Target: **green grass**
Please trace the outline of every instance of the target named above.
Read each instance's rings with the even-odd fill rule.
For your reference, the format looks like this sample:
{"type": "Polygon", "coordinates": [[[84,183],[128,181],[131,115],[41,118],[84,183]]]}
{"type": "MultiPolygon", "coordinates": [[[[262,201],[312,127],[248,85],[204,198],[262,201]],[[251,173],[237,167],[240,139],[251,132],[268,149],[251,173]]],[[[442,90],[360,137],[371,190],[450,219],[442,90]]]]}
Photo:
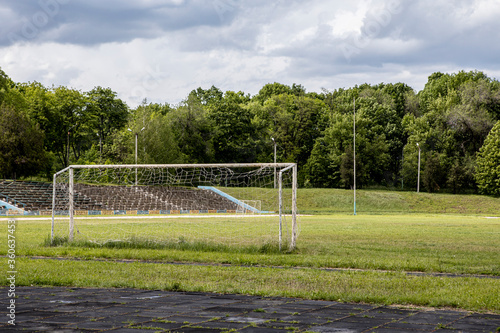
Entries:
{"type": "MultiPolygon", "coordinates": [[[[59,246],[46,246],[47,233],[50,228],[50,222],[26,221],[18,221],[17,226],[18,237],[17,250],[18,255],[34,256],[121,259],[214,263],[220,264],[282,266],[323,268],[327,267],[401,271],[443,272],[459,274],[477,274],[500,275],[500,252],[496,241],[500,238],[500,219],[487,219],[483,217],[442,215],[382,215],[364,216],[333,215],[329,216],[304,216],[300,218],[300,231],[296,250],[292,253],[281,253],[271,246],[257,246],[229,247],[221,245],[178,243],[138,242],[134,243],[120,242],[111,242],[99,244],[82,241],[67,245],[62,239],[59,246]]],[[[99,220],[104,229],[107,220],[99,220]]],[[[6,227],[0,232],[6,232],[6,227]]]]}
{"type": "MultiPolygon", "coordinates": [[[[258,244],[237,247],[206,242],[178,241],[152,242],[139,238],[98,244],[85,241],[70,243],[64,237],[56,239],[56,247],[46,243],[51,222],[19,219],[16,224],[16,248],[18,275],[15,282],[19,285],[52,285],[86,287],[131,287],[153,289],[238,293],[272,296],[287,296],[340,301],[446,307],[500,313],[500,279],[473,277],[478,274],[500,277],[500,252],[497,247],[500,236],[500,219],[488,219],[478,214],[495,215],[492,204],[500,202],[495,198],[420,194],[416,195],[400,192],[361,191],[360,201],[366,205],[368,199],[380,202],[380,211],[374,211],[375,215],[360,214],[356,216],[338,213],[331,201],[342,201],[341,197],[328,198],[339,190],[306,190],[299,190],[299,200],[309,200],[308,204],[298,205],[301,211],[314,211],[337,212],[332,215],[302,216],[299,221],[300,231],[296,250],[291,253],[280,252],[274,246],[258,244]],[[472,215],[432,214],[451,202],[454,197],[456,206],[465,205],[463,209],[472,215]],[[426,207],[427,214],[395,214],[404,206],[409,207],[426,207]],[[407,271],[464,275],[459,277],[427,276],[407,276],[407,271]],[[34,255],[65,260],[33,259],[34,255]],[[165,265],[171,262],[185,263],[187,265],[165,265]],[[418,198],[422,203],[413,204],[418,198]]],[[[105,230],[110,226],[139,224],[144,228],[150,228],[159,236],[162,224],[177,225],[186,223],[186,219],[150,220],[138,218],[124,221],[95,219],[86,220],[90,226],[105,230]]],[[[206,224],[215,229],[215,235],[223,234],[241,226],[245,222],[224,217],[222,223],[216,223],[212,220],[196,219],[197,224],[206,224]]],[[[267,221],[254,218],[246,232],[258,234],[267,221]]],[[[0,221],[0,239],[7,239],[7,222],[0,221]]],[[[0,254],[5,255],[7,251],[6,242],[1,242],[0,254]]],[[[6,277],[1,277],[0,284],[7,285],[6,277]]]]}
{"type": "MultiPolygon", "coordinates": [[[[361,214],[416,214],[454,214],[477,215],[499,215],[500,198],[478,195],[433,194],[422,192],[421,193],[401,191],[358,190],[356,198],[357,212],[361,214]]],[[[352,213],[354,198],[352,190],[307,188],[299,189],[297,194],[299,211],[303,214],[327,214],[352,213]]],[[[262,200],[262,207],[273,207],[273,202],[267,202],[265,198],[255,197],[258,192],[250,192],[243,188],[220,188],[226,193],[243,200],[262,200]]],[[[291,195],[290,189],[284,189],[284,198],[288,199],[291,195]]]]}
{"type": "Polygon", "coordinates": [[[351,271],[328,272],[315,269],[306,269],[255,267],[232,267],[185,265],[168,265],[149,263],[94,262],[55,260],[36,260],[19,258],[19,265],[24,272],[15,280],[20,285],[41,285],[87,287],[127,287],[160,290],[230,293],[270,296],[280,296],[346,302],[355,302],[461,308],[467,310],[500,312],[498,296],[500,291],[500,280],[473,278],[414,277],[410,277],[401,272],[351,271]]]}
{"type": "MultiPolygon", "coordinates": [[[[395,191],[358,190],[356,198],[357,213],[384,214],[402,213],[409,214],[454,214],[477,215],[499,215],[500,198],[477,195],[465,195],[437,194],[395,191]]],[[[319,213],[323,214],[342,213],[353,213],[353,191],[337,189],[301,189],[298,193],[298,206],[301,213],[308,214],[319,213]]]]}
{"type": "Polygon", "coordinates": [[[245,245],[238,247],[217,243],[216,240],[210,242],[198,241],[188,241],[181,237],[176,240],[156,240],[148,238],[132,237],[120,240],[109,240],[102,242],[97,242],[86,240],[87,239],[70,241],[68,236],[63,237],[55,236],[53,240],[49,234],[43,242],[43,246],[48,247],[60,247],[65,246],[73,248],[116,249],[142,249],[165,250],[174,250],[204,252],[211,252],[262,253],[273,254],[286,253],[286,250],[280,250],[278,244],[272,243],[265,243],[261,245],[245,245]]]}

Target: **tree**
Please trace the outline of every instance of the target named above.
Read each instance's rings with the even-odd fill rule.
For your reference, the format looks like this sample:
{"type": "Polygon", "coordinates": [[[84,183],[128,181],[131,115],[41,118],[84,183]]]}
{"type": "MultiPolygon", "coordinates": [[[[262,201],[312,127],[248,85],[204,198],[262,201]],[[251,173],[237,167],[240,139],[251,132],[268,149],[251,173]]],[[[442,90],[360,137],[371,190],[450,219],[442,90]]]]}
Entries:
{"type": "Polygon", "coordinates": [[[199,87],[195,90],[191,91],[188,97],[188,99],[190,98],[197,99],[202,105],[207,106],[213,105],[221,102],[224,96],[223,92],[218,88],[214,86],[212,86],[208,89],[203,89],[199,87]]]}
{"type": "Polygon", "coordinates": [[[79,91],[74,89],[70,89],[63,86],[49,89],[37,82],[28,84],[21,84],[17,85],[17,90],[22,93],[26,101],[27,107],[26,107],[29,117],[38,124],[45,135],[45,140],[44,145],[46,150],[52,152],[57,156],[60,166],[66,166],[70,160],[70,155],[73,151],[74,162],[79,158],[80,153],[91,147],[92,119],[87,111],[87,98],[79,91]]]}
{"type": "Polygon", "coordinates": [[[171,113],[176,112],[171,110],[165,113],[166,105],[150,104],[148,105],[143,105],[134,110],[130,119],[127,127],[131,129],[131,132],[126,129],[117,132],[114,139],[117,139],[114,149],[117,154],[122,156],[124,151],[120,154],[118,148],[120,142],[131,148],[126,150],[130,152],[127,162],[134,162],[135,154],[135,134],[138,133],[138,163],[158,164],[183,163],[185,159],[177,144],[173,129],[173,125],[170,121],[171,113]]]}
{"type": "Polygon", "coordinates": [[[141,133],[144,155],[143,163],[154,164],[163,164],[184,163],[184,157],[179,148],[175,140],[171,125],[166,117],[154,112],[150,115],[149,120],[146,124],[144,132],[141,133]]]}
{"type": "Polygon", "coordinates": [[[3,104],[4,99],[8,89],[8,81],[9,79],[5,72],[0,68],[0,105],[3,104]]]}
{"type": "Polygon", "coordinates": [[[424,186],[429,193],[435,192],[440,190],[442,185],[446,183],[446,177],[447,175],[443,165],[444,160],[443,156],[435,152],[430,152],[425,160],[425,164],[422,173],[422,179],[424,186]]]}
{"type": "Polygon", "coordinates": [[[316,99],[303,95],[295,95],[290,93],[286,94],[274,95],[268,98],[262,106],[258,103],[252,104],[254,116],[254,122],[259,129],[262,146],[266,147],[270,157],[266,160],[272,160],[273,144],[271,137],[274,139],[279,148],[277,152],[277,160],[281,162],[295,162],[299,167],[299,180],[302,184],[304,177],[304,169],[302,168],[306,163],[314,146],[316,139],[320,137],[326,126],[326,107],[324,103],[321,99],[316,99]]]}
{"type": "Polygon", "coordinates": [[[115,130],[122,130],[126,124],[129,113],[127,105],[122,100],[118,98],[116,93],[109,88],[103,88],[98,86],[86,94],[88,96],[89,100],[86,111],[90,113],[89,117],[93,119],[93,124],[92,126],[99,136],[102,142],[106,143],[109,135],[115,130]]]}
{"type": "Polygon", "coordinates": [[[88,100],[84,94],[77,90],[60,86],[52,90],[52,108],[54,124],[52,124],[55,137],[53,141],[57,142],[56,151],[61,157],[64,156],[63,165],[71,164],[71,160],[75,161],[79,159],[82,152],[90,148],[95,135],[93,132],[93,120],[95,119],[87,110],[88,104],[88,100]],[[73,157],[70,159],[71,152],[73,157]]]}
{"type": "Polygon", "coordinates": [[[448,173],[447,186],[451,189],[454,194],[461,192],[467,189],[471,189],[476,188],[476,185],[474,177],[474,166],[475,160],[470,156],[467,158],[455,158],[448,173]]]}
{"type": "Polygon", "coordinates": [[[332,163],[330,153],[330,148],[325,141],[325,137],[321,137],[316,140],[308,160],[304,168],[305,177],[304,186],[309,187],[338,187],[340,182],[340,171],[334,167],[337,163],[332,163]]]}
{"type": "Polygon", "coordinates": [[[214,125],[208,116],[208,110],[194,94],[190,94],[186,100],[176,109],[169,113],[168,119],[172,129],[173,134],[178,145],[182,153],[190,163],[206,163],[211,162],[213,158],[212,131],[214,125]]]}
{"type": "Polygon", "coordinates": [[[330,108],[328,124],[321,136],[317,138],[305,168],[306,178],[313,186],[326,187],[342,187],[349,188],[353,186],[353,103],[356,98],[356,178],[359,186],[374,184],[387,185],[394,182],[398,168],[396,162],[401,155],[402,143],[405,138],[400,118],[397,114],[391,95],[381,90],[382,86],[374,87],[366,85],[346,90],[342,89],[331,92],[326,92],[324,101],[330,108]],[[319,175],[320,170],[328,175],[319,175]]]}
{"type": "Polygon", "coordinates": [[[38,126],[34,126],[30,121],[27,116],[16,110],[10,106],[0,105],[0,119],[3,119],[0,123],[0,176],[14,178],[30,176],[38,173],[44,168],[46,159],[43,147],[44,136],[38,126]]]}
{"type": "Polygon", "coordinates": [[[287,95],[292,93],[292,89],[288,86],[280,83],[274,82],[273,84],[269,83],[265,85],[259,90],[258,94],[253,97],[254,100],[258,101],[261,105],[265,102],[270,98],[274,96],[283,95],[287,95]]]}
{"type": "Polygon", "coordinates": [[[500,196],[500,121],[498,121],[488,135],[478,154],[475,177],[480,193],[500,196]]]}
{"type": "MultiPolygon", "coordinates": [[[[353,184],[353,114],[337,114],[331,116],[329,125],[324,132],[324,137],[317,139],[310,157],[306,165],[306,178],[313,186],[324,187],[338,187],[351,188],[353,184]],[[318,175],[314,170],[328,170],[328,177],[318,175]]],[[[373,119],[366,117],[367,108],[365,107],[356,110],[356,180],[360,187],[369,184],[384,184],[384,172],[389,169],[389,162],[388,145],[384,134],[377,132],[378,127],[374,125],[373,119]]]]}
{"type": "Polygon", "coordinates": [[[254,143],[255,132],[255,128],[252,123],[251,113],[244,106],[250,99],[241,92],[237,92],[227,91],[221,101],[210,105],[209,110],[208,117],[214,125],[213,138],[214,159],[219,163],[238,162],[254,162],[257,154],[257,148],[254,143]]]}

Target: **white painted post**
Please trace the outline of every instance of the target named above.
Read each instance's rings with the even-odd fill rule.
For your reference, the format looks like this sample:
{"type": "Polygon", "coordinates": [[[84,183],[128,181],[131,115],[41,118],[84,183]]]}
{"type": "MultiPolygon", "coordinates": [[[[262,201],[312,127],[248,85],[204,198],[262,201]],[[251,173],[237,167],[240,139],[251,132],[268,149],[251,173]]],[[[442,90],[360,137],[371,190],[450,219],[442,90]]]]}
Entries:
{"type": "Polygon", "coordinates": [[[56,190],[56,180],[57,174],[54,174],[53,177],[53,191],[52,206],[52,210],[51,229],[51,243],[53,243],[54,239],[54,235],[55,229],[54,231],[55,225],[55,208],[56,190]]]}
{"type": "Polygon", "coordinates": [[[293,167],[292,191],[292,238],[291,242],[290,249],[291,250],[295,249],[296,245],[296,240],[298,231],[297,220],[297,187],[298,183],[297,176],[297,167],[296,163],[293,167]]]}
{"type": "Polygon", "coordinates": [[[74,233],[74,205],[73,201],[74,197],[74,182],[73,175],[74,177],[74,172],[73,168],[70,168],[69,171],[69,224],[69,242],[73,241],[74,233]]]}
{"type": "Polygon", "coordinates": [[[282,206],[283,208],[282,199],[282,172],[279,172],[278,182],[279,192],[279,197],[278,195],[279,203],[279,249],[281,252],[282,244],[282,206]]]}

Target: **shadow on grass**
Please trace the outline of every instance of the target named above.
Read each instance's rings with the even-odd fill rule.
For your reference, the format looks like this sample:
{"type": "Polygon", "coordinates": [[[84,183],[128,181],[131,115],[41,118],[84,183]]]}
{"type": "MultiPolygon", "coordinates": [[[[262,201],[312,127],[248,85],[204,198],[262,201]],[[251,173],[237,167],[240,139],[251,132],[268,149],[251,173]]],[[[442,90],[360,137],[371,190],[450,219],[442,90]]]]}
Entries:
{"type": "Polygon", "coordinates": [[[119,240],[110,240],[103,242],[96,242],[88,240],[83,240],[69,241],[68,237],[61,237],[57,236],[52,239],[49,235],[44,241],[43,246],[48,247],[60,247],[65,246],[70,247],[93,248],[128,249],[169,249],[187,251],[210,252],[240,253],[257,254],[284,254],[295,253],[295,251],[289,251],[288,244],[282,244],[282,250],[277,243],[265,243],[261,245],[231,246],[211,242],[195,241],[188,241],[181,237],[177,240],[170,240],[160,241],[135,237],[119,240]]]}

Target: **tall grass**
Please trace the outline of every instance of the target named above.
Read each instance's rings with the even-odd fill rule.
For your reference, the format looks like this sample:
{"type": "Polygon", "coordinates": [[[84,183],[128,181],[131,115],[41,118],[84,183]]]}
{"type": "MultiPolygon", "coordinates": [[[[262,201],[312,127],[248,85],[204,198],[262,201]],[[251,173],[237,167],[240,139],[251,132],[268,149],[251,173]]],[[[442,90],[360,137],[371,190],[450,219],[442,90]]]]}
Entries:
{"type": "MultiPolygon", "coordinates": [[[[225,245],[216,241],[188,241],[178,238],[174,241],[168,240],[129,239],[125,238],[118,242],[90,242],[85,240],[69,243],[65,237],[55,239],[57,246],[49,246],[39,235],[46,235],[51,222],[20,220],[17,224],[17,255],[61,257],[97,258],[195,262],[221,264],[284,266],[321,268],[326,267],[381,270],[435,272],[461,274],[475,274],[500,275],[500,252],[497,244],[500,237],[500,219],[487,219],[480,217],[449,215],[338,215],[302,216],[299,222],[299,233],[296,250],[291,253],[280,252],[273,243],[261,243],[236,245],[225,245]]],[[[99,220],[101,229],[105,230],[108,220],[99,220]]],[[[6,227],[0,230],[0,237],[6,237],[6,227]]],[[[0,248],[0,253],[7,254],[6,246],[0,248]]],[[[173,224],[175,220],[169,219],[166,223],[173,224]]],[[[156,226],[162,221],[154,221],[156,226]]],[[[148,221],[141,222],[146,226],[148,221]]]]}
{"type": "Polygon", "coordinates": [[[76,240],[70,242],[67,236],[63,237],[57,236],[52,239],[50,235],[48,235],[41,246],[48,247],[65,247],[95,249],[139,249],[162,250],[175,250],[184,251],[207,252],[241,253],[256,254],[271,254],[290,253],[287,249],[286,243],[284,243],[281,251],[277,243],[265,243],[262,245],[240,246],[230,246],[214,242],[194,241],[189,241],[182,237],[175,241],[169,240],[159,241],[151,239],[138,237],[130,237],[126,239],[118,240],[109,240],[101,242],[97,242],[88,240],[76,240]]]}
{"type": "MultiPolygon", "coordinates": [[[[209,291],[376,303],[455,307],[460,309],[500,312],[500,252],[497,247],[500,236],[500,219],[485,219],[484,215],[499,215],[500,198],[400,192],[359,191],[358,215],[352,216],[352,192],[343,190],[299,189],[299,209],[301,213],[323,212],[322,216],[300,216],[297,250],[291,253],[280,252],[273,243],[256,244],[226,245],[216,241],[195,241],[178,237],[162,241],[160,237],[153,241],[140,237],[97,243],[82,239],[69,243],[67,237],[55,237],[53,244],[49,238],[43,239],[50,229],[50,222],[19,219],[16,224],[16,253],[21,269],[17,281],[18,285],[49,285],[111,287],[125,287],[193,291],[209,291]],[[32,260],[31,256],[62,257],[68,260],[32,260]],[[427,276],[407,276],[408,271],[426,272],[427,276]],[[458,277],[432,276],[433,273],[452,273],[458,277]],[[171,262],[181,262],[193,265],[167,265],[171,262]],[[490,276],[486,278],[473,277],[478,274],[490,276]],[[121,259],[126,259],[132,263],[123,263],[121,259]]],[[[138,223],[159,235],[158,228],[163,223],[173,224],[186,222],[174,219],[152,221],[137,216],[137,220],[88,220],[89,227],[98,227],[103,233],[111,225],[138,223]]],[[[242,222],[225,217],[217,227],[221,237],[242,222]]],[[[246,236],[252,239],[255,234],[262,233],[256,218],[246,236]]],[[[0,221],[0,239],[7,239],[7,222],[0,221]]],[[[7,254],[6,242],[0,242],[0,255],[7,254]]],[[[207,220],[204,227],[218,225],[207,220]]],[[[0,284],[7,284],[5,278],[0,278],[0,284]]],[[[201,218],[195,223],[205,223],[201,218]]]]}

